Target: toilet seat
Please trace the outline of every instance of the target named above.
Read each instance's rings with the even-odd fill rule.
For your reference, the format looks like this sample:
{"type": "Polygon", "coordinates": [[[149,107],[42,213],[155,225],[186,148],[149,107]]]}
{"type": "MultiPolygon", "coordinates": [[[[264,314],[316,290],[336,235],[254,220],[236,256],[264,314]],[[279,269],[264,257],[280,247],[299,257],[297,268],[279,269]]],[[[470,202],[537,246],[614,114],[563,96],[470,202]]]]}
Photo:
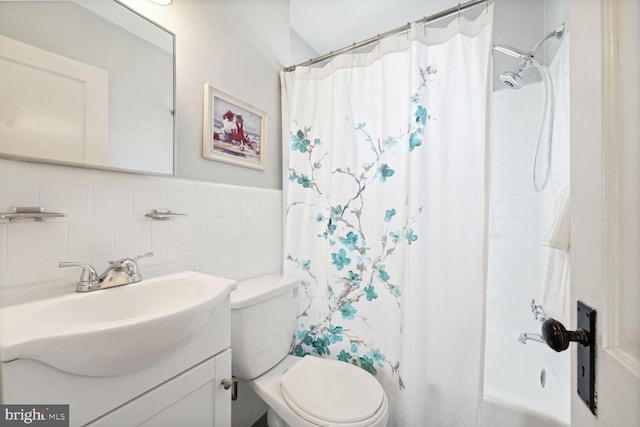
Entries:
{"type": "Polygon", "coordinates": [[[360,368],[344,362],[316,357],[309,356],[302,359],[283,374],[280,379],[282,396],[291,409],[303,419],[320,426],[340,426],[357,427],[370,425],[376,421],[385,413],[386,395],[380,384],[372,375],[360,368]]]}

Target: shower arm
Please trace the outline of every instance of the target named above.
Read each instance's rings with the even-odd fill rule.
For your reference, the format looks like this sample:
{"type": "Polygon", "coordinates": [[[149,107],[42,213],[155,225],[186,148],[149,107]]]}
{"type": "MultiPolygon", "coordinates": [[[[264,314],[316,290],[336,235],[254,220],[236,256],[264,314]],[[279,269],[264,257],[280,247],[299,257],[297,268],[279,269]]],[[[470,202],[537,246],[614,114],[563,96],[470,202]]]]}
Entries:
{"type": "Polygon", "coordinates": [[[565,29],[564,23],[562,23],[553,31],[548,34],[538,41],[532,50],[528,52],[509,46],[503,45],[494,45],[492,50],[501,52],[509,56],[517,58],[522,60],[522,64],[525,68],[529,68],[533,65],[532,62],[534,57],[538,50],[545,42],[551,38],[562,39],[564,35],[565,29]]]}
{"type": "Polygon", "coordinates": [[[516,58],[521,59],[521,70],[530,68],[533,64],[534,58],[532,53],[528,53],[516,48],[510,46],[502,45],[494,45],[492,49],[493,51],[497,51],[512,57],[516,58]]]}
{"type": "Polygon", "coordinates": [[[564,23],[559,25],[556,29],[545,36],[540,40],[536,44],[529,54],[533,57],[537,51],[542,45],[545,42],[551,38],[562,39],[564,35],[565,28],[564,23]]]}

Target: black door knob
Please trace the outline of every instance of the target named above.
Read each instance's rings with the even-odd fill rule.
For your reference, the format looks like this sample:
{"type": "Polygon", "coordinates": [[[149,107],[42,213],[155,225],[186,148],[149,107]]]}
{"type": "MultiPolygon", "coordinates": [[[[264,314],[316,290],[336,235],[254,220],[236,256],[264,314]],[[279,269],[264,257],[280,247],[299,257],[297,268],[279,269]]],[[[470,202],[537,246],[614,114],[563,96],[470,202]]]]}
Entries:
{"type": "Polygon", "coordinates": [[[545,341],[551,348],[557,352],[563,351],[567,349],[571,341],[577,342],[585,346],[589,346],[589,334],[583,329],[579,329],[575,331],[567,331],[563,324],[556,320],[548,317],[542,324],[542,335],[545,341]]]}

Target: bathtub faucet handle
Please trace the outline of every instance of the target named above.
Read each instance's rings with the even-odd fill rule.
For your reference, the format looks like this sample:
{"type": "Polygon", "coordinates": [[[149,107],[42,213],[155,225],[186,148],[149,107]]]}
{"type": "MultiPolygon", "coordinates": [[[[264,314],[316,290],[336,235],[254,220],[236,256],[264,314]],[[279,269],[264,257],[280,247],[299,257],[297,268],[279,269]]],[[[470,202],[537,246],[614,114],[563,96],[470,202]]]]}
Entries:
{"type": "Polygon", "coordinates": [[[540,320],[540,322],[542,322],[547,319],[547,315],[542,304],[536,304],[536,303],[535,299],[532,299],[530,304],[531,310],[536,320],[540,320]]]}

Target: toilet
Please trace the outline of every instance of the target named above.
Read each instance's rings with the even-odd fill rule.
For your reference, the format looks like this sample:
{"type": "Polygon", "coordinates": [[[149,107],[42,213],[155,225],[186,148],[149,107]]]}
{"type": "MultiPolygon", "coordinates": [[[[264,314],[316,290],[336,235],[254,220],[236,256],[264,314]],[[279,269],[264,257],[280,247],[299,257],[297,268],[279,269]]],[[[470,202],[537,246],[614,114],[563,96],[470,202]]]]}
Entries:
{"type": "Polygon", "coordinates": [[[299,280],[292,277],[277,275],[269,275],[238,282],[237,287],[231,294],[231,328],[232,372],[235,377],[245,380],[261,399],[269,406],[267,420],[269,427],[315,427],[319,426],[346,427],[383,427],[387,425],[389,417],[387,396],[379,382],[369,373],[354,365],[340,361],[312,356],[299,357],[288,354],[294,332],[298,305],[297,300],[299,280]]]}

